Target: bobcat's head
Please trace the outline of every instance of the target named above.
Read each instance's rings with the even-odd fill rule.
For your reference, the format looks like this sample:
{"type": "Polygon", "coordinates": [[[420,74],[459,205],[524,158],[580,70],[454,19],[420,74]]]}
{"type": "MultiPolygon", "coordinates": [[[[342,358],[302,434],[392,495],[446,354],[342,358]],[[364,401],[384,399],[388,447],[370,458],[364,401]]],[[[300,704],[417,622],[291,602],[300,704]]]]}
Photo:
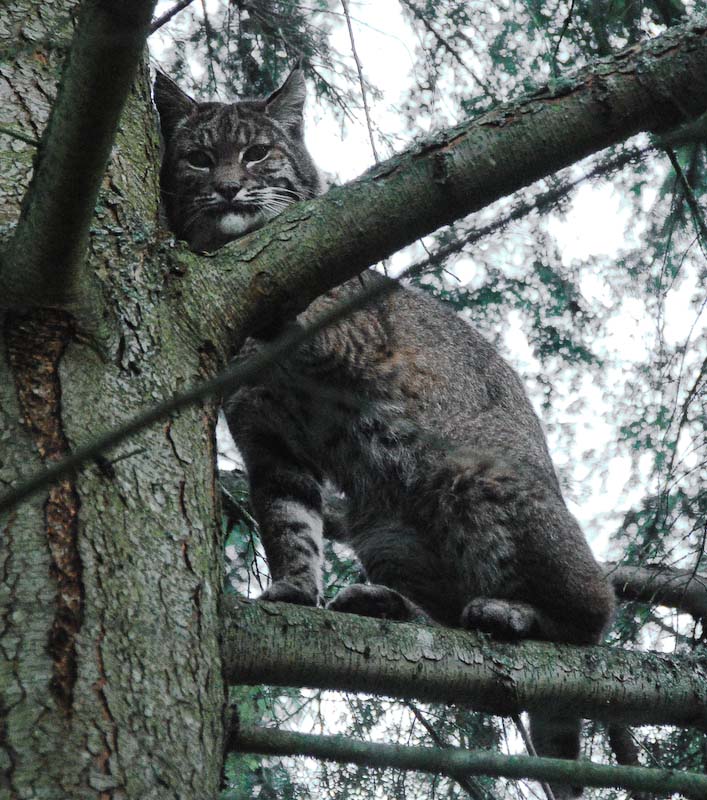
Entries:
{"type": "Polygon", "coordinates": [[[194,251],[212,251],[249,231],[261,226],[293,202],[320,194],[322,190],[319,174],[303,142],[303,108],[305,96],[305,83],[302,69],[295,68],[281,87],[264,100],[243,100],[232,104],[195,102],[171,80],[158,71],[154,90],[165,146],[161,175],[162,198],[170,227],[177,236],[187,241],[194,251]]]}

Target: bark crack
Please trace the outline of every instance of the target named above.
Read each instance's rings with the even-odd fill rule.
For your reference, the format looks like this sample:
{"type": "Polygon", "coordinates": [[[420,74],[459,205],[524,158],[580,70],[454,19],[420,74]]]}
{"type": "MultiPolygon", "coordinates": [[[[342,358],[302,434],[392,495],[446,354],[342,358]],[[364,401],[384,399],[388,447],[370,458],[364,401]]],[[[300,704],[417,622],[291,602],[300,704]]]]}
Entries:
{"type": "Polygon", "coordinates": [[[165,426],[164,429],[166,437],[177,460],[182,464],[186,464],[187,465],[192,463],[193,459],[184,456],[179,453],[177,445],[172,435],[172,420],[169,420],[165,426]]]}
{"type": "MultiPolygon", "coordinates": [[[[105,732],[101,731],[101,736],[105,748],[93,758],[98,772],[110,780],[112,776],[110,765],[110,758],[113,753],[118,754],[117,724],[110,708],[104,688],[108,683],[103,657],[102,644],[105,637],[105,629],[102,624],[96,643],[96,660],[99,676],[93,685],[94,690],[100,703],[104,719],[111,724],[111,733],[110,740],[105,732]]],[[[113,794],[113,789],[109,791],[103,791],[100,795],[101,800],[108,800],[113,794]]]]}
{"type": "Polygon", "coordinates": [[[6,538],[7,556],[2,565],[2,581],[7,590],[10,601],[6,607],[6,612],[0,616],[0,657],[9,667],[14,681],[19,688],[19,696],[15,703],[7,704],[0,694],[0,751],[4,752],[9,766],[0,775],[0,789],[7,789],[13,797],[18,793],[14,785],[14,777],[18,760],[17,751],[13,746],[8,735],[7,723],[11,709],[23,702],[27,696],[18,671],[17,660],[4,646],[5,638],[9,625],[9,618],[15,605],[16,593],[16,587],[19,581],[17,577],[12,582],[9,576],[9,563],[14,551],[14,536],[12,529],[15,519],[15,514],[11,513],[2,535],[6,538]]]}
{"type": "MultiPolygon", "coordinates": [[[[45,462],[59,461],[69,453],[69,445],[63,430],[61,418],[61,387],[58,372],[60,361],[66,347],[74,335],[74,319],[64,311],[43,310],[25,314],[7,315],[5,326],[8,361],[14,376],[18,402],[22,415],[22,424],[32,438],[40,458],[45,462]]],[[[82,625],[84,594],[82,578],[82,566],[77,544],[80,503],[74,480],[64,479],[50,489],[44,507],[44,522],[50,556],[50,574],[57,587],[54,618],[48,636],[47,648],[53,662],[53,674],[49,689],[59,708],[69,715],[72,708],[74,686],[76,681],[76,637],[82,625]]]]}

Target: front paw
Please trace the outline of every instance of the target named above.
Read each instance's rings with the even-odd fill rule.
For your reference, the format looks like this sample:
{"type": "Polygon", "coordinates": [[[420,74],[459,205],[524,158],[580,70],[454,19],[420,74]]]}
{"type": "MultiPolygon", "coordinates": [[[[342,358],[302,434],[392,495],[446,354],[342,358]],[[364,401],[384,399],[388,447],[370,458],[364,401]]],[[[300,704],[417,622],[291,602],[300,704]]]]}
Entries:
{"type": "Polygon", "coordinates": [[[410,601],[398,592],[381,585],[357,584],[346,587],[341,591],[327,604],[326,609],[382,619],[389,619],[399,621],[411,621],[417,619],[423,612],[410,601]]]}
{"type": "Polygon", "coordinates": [[[318,599],[316,593],[306,591],[285,580],[281,580],[273,582],[270,587],[262,593],[258,599],[267,601],[284,602],[307,606],[318,606],[318,599]]]}

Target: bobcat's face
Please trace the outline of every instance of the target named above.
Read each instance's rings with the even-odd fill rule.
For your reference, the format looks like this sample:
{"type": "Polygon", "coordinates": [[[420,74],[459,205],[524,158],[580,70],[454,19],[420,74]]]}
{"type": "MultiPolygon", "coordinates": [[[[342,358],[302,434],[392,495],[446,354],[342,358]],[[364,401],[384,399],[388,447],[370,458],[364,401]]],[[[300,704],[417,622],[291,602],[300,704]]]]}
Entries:
{"type": "Polygon", "coordinates": [[[193,250],[210,251],[262,225],[295,201],[312,197],[321,192],[318,173],[304,145],[302,134],[302,113],[305,89],[301,70],[295,69],[281,88],[264,101],[239,101],[233,104],[197,103],[185,94],[169,79],[159,72],[155,85],[155,97],[166,145],[161,175],[162,195],[170,226],[176,235],[187,241],[193,250]]]}

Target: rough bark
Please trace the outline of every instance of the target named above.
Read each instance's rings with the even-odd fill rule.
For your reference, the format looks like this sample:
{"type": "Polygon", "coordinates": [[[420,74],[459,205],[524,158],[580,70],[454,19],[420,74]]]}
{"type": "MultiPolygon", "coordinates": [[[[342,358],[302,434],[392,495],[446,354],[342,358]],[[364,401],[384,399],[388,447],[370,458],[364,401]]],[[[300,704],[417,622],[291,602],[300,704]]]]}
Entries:
{"type": "MultiPolygon", "coordinates": [[[[218,604],[222,577],[213,438],[214,406],[196,406],[144,431],[106,459],[100,459],[0,519],[0,797],[115,798],[215,797],[221,768],[223,691],[218,643],[218,604]]],[[[92,223],[87,262],[79,272],[97,288],[103,314],[88,306],[74,312],[44,309],[0,313],[0,486],[11,486],[136,411],[149,399],[169,395],[213,372],[216,364],[199,338],[184,336],[162,300],[172,278],[156,241],[158,145],[145,70],[128,99],[92,223]]],[[[3,64],[0,68],[0,121],[41,138],[72,29],[73,3],[22,0],[0,7],[3,64]]],[[[0,245],[6,243],[28,184],[33,147],[5,136],[0,137],[0,245]]]]}
{"type": "Polygon", "coordinates": [[[98,190],[103,179],[119,116],[137,70],[155,1],[131,0],[110,4],[94,0],[84,0],[78,14],[77,25],[63,69],[61,84],[35,158],[30,189],[24,198],[21,215],[12,239],[0,257],[0,294],[4,306],[92,306],[96,314],[100,296],[92,291],[93,283],[81,271],[98,190]]]}
{"type": "Polygon", "coordinates": [[[616,767],[584,761],[575,762],[557,759],[505,755],[454,747],[442,749],[367,742],[341,736],[316,735],[253,727],[245,727],[233,732],[229,745],[237,751],[282,756],[303,755],[325,760],[375,767],[387,767],[449,775],[454,778],[475,775],[514,778],[528,778],[542,781],[580,784],[584,786],[613,787],[654,792],[661,796],[670,796],[676,793],[682,797],[702,800],[707,794],[707,777],[693,772],[679,772],[665,769],[638,767],[616,767]]]}
{"type": "Polygon", "coordinates": [[[502,715],[557,706],[568,707],[584,717],[633,725],[652,724],[687,725],[707,729],[707,668],[701,659],[654,653],[632,652],[606,647],[574,647],[534,642],[503,644],[466,631],[410,625],[276,603],[256,603],[228,598],[225,605],[224,664],[226,681],[233,684],[264,684],[335,689],[446,703],[463,703],[476,710],[502,715]]]}

